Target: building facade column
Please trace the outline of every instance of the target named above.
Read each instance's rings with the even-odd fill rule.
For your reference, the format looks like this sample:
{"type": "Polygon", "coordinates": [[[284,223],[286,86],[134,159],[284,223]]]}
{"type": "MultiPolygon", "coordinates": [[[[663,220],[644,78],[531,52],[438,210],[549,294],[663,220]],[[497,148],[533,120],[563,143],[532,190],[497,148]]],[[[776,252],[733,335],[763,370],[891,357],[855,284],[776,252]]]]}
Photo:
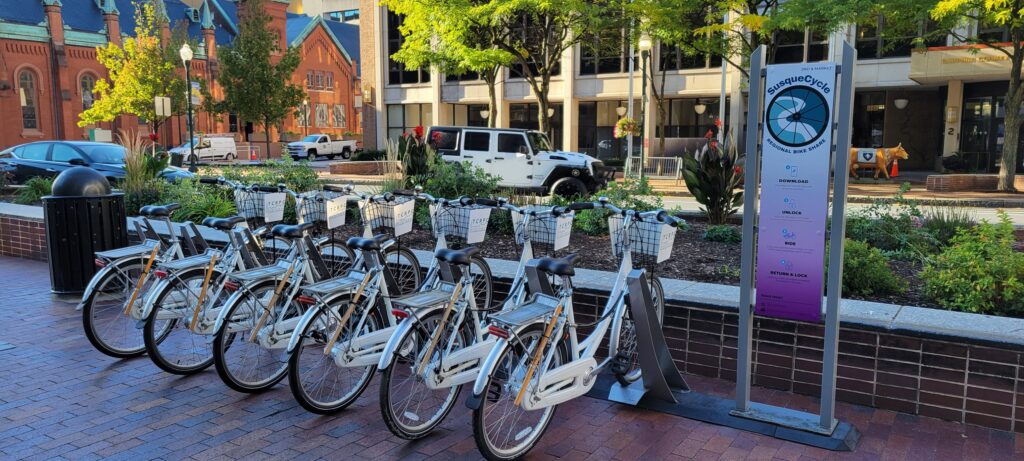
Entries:
{"type": "Polygon", "coordinates": [[[577,46],[572,46],[565,50],[562,55],[562,112],[562,149],[566,151],[574,151],[578,150],[579,106],[575,94],[575,86],[578,69],[576,54],[577,46]]]}
{"type": "MultiPolygon", "coordinates": [[[[948,84],[947,97],[943,117],[944,121],[942,157],[946,157],[951,155],[959,149],[964,83],[960,80],[950,80],[948,84]]],[[[938,165],[936,165],[941,167],[941,157],[938,165]]]]}
{"type": "Polygon", "coordinates": [[[75,117],[75,113],[72,100],[71,88],[76,88],[75,82],[68,64],[64,36],[64,26],[62,14],[62,3],[58,0],[44,0],[43,3],[51,40],[50,75],[43,77],[42,81],[49,81],[53,114],[51,121],[53,127],[50,135],[57,139],[70,139],[73,132],[78,130],[75,117]]]}
{"type": "Polygon", "coordinates": [[[379,149],[385,147],[386,133],[386,107],[384,103],[384,88],[386,84],[384,73],[387,63],[387,52],[386,29],[387,11],[385,6],[376,6],[374,9],[375,13],[372,18],[373,42],[376,48],[374,55],[382,61],[374,64],[374,82],[372,87],[374,106],[372,111],[374,115],[375,137],[374,147],[379,149]]]}

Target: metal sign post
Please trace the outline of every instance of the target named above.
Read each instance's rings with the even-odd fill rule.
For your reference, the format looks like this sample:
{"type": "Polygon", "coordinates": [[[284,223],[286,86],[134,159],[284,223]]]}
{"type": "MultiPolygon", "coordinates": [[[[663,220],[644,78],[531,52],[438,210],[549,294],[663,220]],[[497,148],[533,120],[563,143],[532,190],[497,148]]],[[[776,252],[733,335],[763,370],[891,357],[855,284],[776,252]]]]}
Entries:
{"type": "Polygon", "coordinates": [[[833,64],[779,65],[770,86],[766,83],[769,73],[765,63],[766,49],[762,45],[752,54],[747,136],[741,285],[738,332],[737,383],[733,415],[818,434],[831,435],[839,422],[834,418],[838,336],[848,166],[846,157],[849,150],[853,102],[853,76],[856,51],[847,43],[843,43],[842,62],[830,79],[821,72],[833,64]],[[820,316],[823,260],[824,226],[828,196],[828,172],[824,168],[832,168],[834,176],[829,263],[825,309],[825,341],[823,357],[820,415],[750,401],[752,340],[755,303],[760,314],[806,321],[817,321],[820,316]],[[789,221],[775,216],[758,225],[761,207],[768,213],[795,214],[801,218],[789,221]],[[771,148],[772,163],[762,163],[763,148],[762,141],[771,148]],[[779,193],[792,190],[804,209],[790,204],[790,197],[779,193]],[[771,183],[760,183],[763,172],[774,179],[771,183]],[[839,98],[828,104],[836,94],[831,90],[837,86],[839,98]],[[780,222],[793,223],[779,232],[780,222]],[[785,168],[785,179],[779,176],[780,168],[785,168]],[[788,209],[779,212],[784,201],[788,209]],[[838,123],[827,123],[838,118],[838,123]]]}

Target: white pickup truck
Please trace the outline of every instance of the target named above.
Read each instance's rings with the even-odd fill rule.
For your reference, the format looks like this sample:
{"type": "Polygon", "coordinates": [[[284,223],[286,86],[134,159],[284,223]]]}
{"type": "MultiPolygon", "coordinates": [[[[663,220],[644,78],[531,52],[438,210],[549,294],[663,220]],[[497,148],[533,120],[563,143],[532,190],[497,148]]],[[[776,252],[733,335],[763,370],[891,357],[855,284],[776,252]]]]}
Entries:
{"type": "Polygon", "coordinates": [[[325,157],[332,160],[336,156],[340,156],[344,159],[349,159],[356,150],[357,141],[353,140],[332,140],[329,134],[313,134],[305,136],[301,141],[288,143],[287,147],[288,153],[294,160],[315,160],[319,157],[325,157]]]}

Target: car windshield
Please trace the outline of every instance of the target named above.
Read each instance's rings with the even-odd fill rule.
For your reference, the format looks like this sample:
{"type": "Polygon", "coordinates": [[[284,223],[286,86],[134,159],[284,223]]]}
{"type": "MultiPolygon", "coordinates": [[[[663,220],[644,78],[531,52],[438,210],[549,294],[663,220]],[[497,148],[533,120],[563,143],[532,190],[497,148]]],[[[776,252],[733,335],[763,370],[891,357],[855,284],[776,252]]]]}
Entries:
{"type": "Polygon", "coordinates": [[[321,136],[317,135],[310,135],[305,137],[302,141],[305,142],[318,142],[321,136]]]}
{"type": "Polygon", "coordinates": [[[124,147],[117,145],[98,144],[94,145],[79,145],[78,147],[87,154],[92,161],[97,163],[120,164],[124,164],[124,147]]]}
{"type": "Polygon", "coordinates": [[[532,131],[527,133],[529,141],[534,152],[547,151],[551,151],[550,143],[546,135],[540,132],[532,131]]]}

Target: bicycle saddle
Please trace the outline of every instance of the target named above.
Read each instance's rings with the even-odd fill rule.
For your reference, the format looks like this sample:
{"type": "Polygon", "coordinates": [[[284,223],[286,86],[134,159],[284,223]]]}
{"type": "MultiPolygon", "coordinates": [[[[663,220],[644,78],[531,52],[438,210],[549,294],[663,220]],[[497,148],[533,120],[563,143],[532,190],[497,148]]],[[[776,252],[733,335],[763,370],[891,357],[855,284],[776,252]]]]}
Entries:
{"type": "Polygon", "coordinates": [[[389,237],[385,234],[378,234],[371,238],[366,238],[354,237],[350,238],[346,241],[346,245],[351,249],[366,250],[379,250],[382,244],[387,241],[389,237]]]}
{"type": "Polygon", "coordinates": [[[439,249],[435,252],[435,257],[446,262],[459,265],[469,265],[472,257],[481,251],[476,247],[471,246],[460,250],[446,249],[445,248],[439,249]]]}
{"type": "Polygon", "coordinates": [[[153,217],[167,217],[174,211],[180,208],[180,205],[176,203],[170,203],[165,205],[151,205],[143,206],[139,211],[140,215],[153,217]]]}
{"type": "Polygon", "coordinates": [[[312,222],[294,225],[276,224],[271,231],[274,236],[290,239],[301,238],[306,230],[310,229],[316,225],[312,222]]]}
{"type": "Polygon", "coordinates": [[[537,269],[541,271],[560,276],[574,276],[574,270],[573,261],[577,255],[576,253],[572,253],[561,258],[553,258],[547,257],[539,258],[538,261],[537,269]]]}
{"type": "Polygon", "coordinates": [[[204,218],[201,224],[208,227],[226,231],[232,229],[237,224],[244,221],[246,219],[241,216],[233,216],[225,218],[220,218],[210,217],[204,218]]]}

